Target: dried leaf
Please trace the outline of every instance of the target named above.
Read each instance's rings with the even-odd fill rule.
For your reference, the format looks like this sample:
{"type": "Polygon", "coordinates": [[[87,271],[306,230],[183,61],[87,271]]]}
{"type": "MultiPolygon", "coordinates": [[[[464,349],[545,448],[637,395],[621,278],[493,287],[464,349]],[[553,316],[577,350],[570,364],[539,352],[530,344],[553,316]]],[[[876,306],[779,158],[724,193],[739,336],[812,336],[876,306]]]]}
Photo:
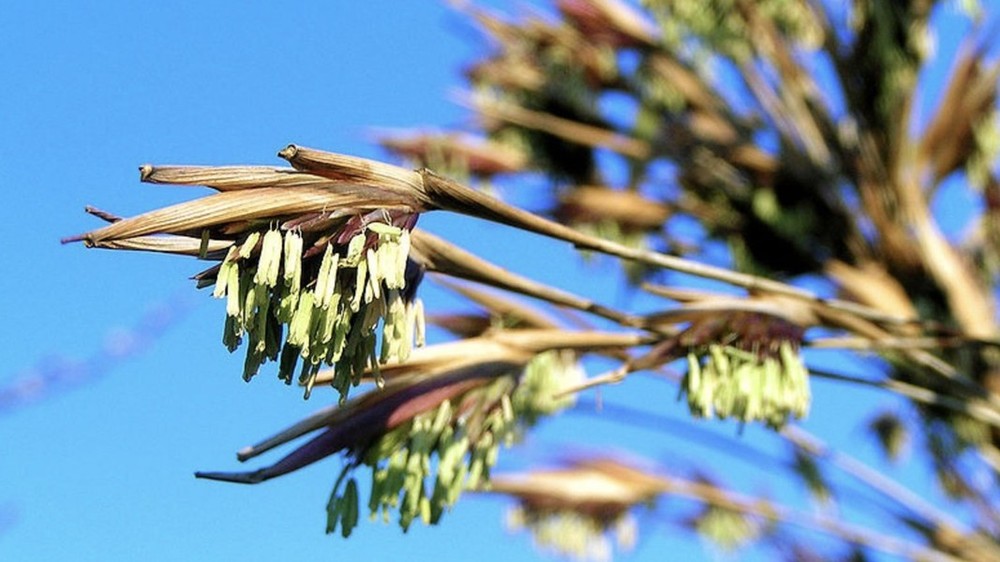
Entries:
{"type": "Polygon", "coordinates": [[[237,222],[258,219],[266,219],[333,209],[346,206],[362,209],[375,209],[400,206],[399,198],[387,193],[379,193],[375,190],[357,190],[348,186],[343,192],[314,187],[305,187],[292,189],[278,188],[263,188],[219,193],[195,200],[159,209],[134,217],[121,220],[110,225],[70,239],[65,241],[83,240],[87,245],[95,245],[111,240],[117,240],[162,233],[180,233],[237,222]]]}
{"type": "Polygon", "coordinates": [[[219,191],[229,191],[267,187],[291,188],[296,187],[337,187],[337,183],[327,178],[304,173],[291,168],[281,168],[261,166],[155,166],[147,164],[140,167],[140,179],[144,182],[157,184],[198,185],[213,188],[219,191]]]}

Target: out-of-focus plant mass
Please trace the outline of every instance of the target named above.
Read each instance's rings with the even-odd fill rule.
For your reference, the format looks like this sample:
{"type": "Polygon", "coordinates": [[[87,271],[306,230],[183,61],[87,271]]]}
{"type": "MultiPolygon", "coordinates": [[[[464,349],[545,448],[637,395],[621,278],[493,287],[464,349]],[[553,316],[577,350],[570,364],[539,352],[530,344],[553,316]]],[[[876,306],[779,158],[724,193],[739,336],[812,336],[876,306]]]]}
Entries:
{"type": "Polygon", "coordinates": [[[416,520],[435,525],[464,492],[505,494],[517,500],[507,523],[531,531],[539,547],[582,558],[605,559],[634,545],[642,514],[675,497],[696,507],[675,523],[722,549],[771,548],[782,559],[864,560],[877,551],[916,560],[1000,560],[1000,343],[995,302],[1000,272],[997,85],[1000,68],[989,31],[1000,15],[975,2],[914,1],[724,0],[560,0],[513,16],[462,3],[455,12],[479,31],[482,56],[465,68],[463,102],[473,117],[464,130],[393,132],[379,138],[395,165],[291,145],[278,153],[291,166],[141,167],[143,182],[208,186],[217,193],[128,219],[89,208],[109,225],[71,239],[93,247],[189,255],[209,264],[194,279],[226,303],[222,342],[231,351],[244,350],[246,380],[269,368],[308,395],[331,385],[340,400],[239,453],[242,462],[307,436],[275,464],[245,472],[199,472],[201,478],[257,484],[339,453],[344,464],[327,503],[327,531],[349,535],[365,512],[408,527],[416,520]],[[821,504],[836,502],[843,492],[826,474],[838,470],[881,498],[877,524],[853,522],[839,509],[811,510],[735,489],[705,472],[688,473],[636,459],[578,458],[562,467],[492,475],[500,451],[602,384],[629,384],[633,374],[651,372],[675,387],[680,403],[657,402],[657,408],[688,408],[694,425],[725,418],[766,427],[788,443],[788,477],[821,504]],[[625,273],[605,271],[604,284],[626,283],[663,303],[655,312],[614,307],[508,270],[415,226],[423,213],[454,213],[570,243],[584,257],[610,255],[625,273]],[[907,447],[919,449],[953,509],[936,508],[878,469],[830,447],[796,423],[808,415],[816,376],[842,381],[841,393],[863,386],[898,395],[908,410],[859,413],[890,460],[907,447]],[[936,54],[934,24],[946,10],[970,27],[938,94],[918,88],[936,54]],[[425,277],[477,305],[479,313],[424,312],[418,288],[425,277]],[[958,232],[944,231],[932,210],[949,184],[977,203],[958,232]],[[830,348],[865,357],[865,378],[809,366],[804,349],[830,348]],[[496,198],[494,186],[522,183],[542,191],[543,210],[527,211],[496,198]],[[453,339],[425,344],[425,321],[442,327],[453,339]],[[805,528],[831,537],[820,555],[805,528]],[[612,370],[591,373],[594,356],[612,370]],[[929,95],[929,115],[918,109],[929,95]]]}

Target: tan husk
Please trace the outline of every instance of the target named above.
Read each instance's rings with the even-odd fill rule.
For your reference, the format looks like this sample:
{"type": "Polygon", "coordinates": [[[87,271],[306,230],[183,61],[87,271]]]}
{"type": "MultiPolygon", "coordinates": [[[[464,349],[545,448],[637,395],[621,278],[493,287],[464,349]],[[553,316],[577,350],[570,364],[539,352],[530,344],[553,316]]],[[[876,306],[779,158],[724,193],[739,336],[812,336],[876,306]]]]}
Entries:
{"type": "Polygon", "coordinates": [[[198,185],[213,188],[220,191],[229,191],[267,187],[336,187],[338,183],[330,179],[298,171],[292,168],[282,168],[263,166],[155,166],[147,164],[140,167],[140,179],[144,182],[157,184],[198,185]]]}
{"type": "Polygon", "coordinates": [[[334,209],[340,207],[350,207],[360,209],[374,209],[401,206],[400,198],[390,193],[372,189],[336,191],[314,187],[290,188],[265,188],[225,192],[159,209],[132,218],[124,219],[70,240],[82,239],[88,245],[97,245],[103,241],[131,238],[150,234],[167,233],[176,233],[241,221],[279,217],[334,209]]]}
{"type": "Polygon", "coordinates": [[[428,199],[423,188],[423,179],[420,173],[396,166],[362,158],[333,153],[297,146],[293,144],[280,151],[278,155],[285,159],[297,169],[338,181],[373,187],[393,193],[398,197],[400,202],[406,202],[417,211],[434,207],[428,199]]]}
{"type": "Polygon", "coordinates": [[[234,242],[222,240],[210,240],[204,247],[200,240],[184,236],[164,235],[156,236],[142,236],[130,238],[108,240],[92,243],[94,247],[110,249],[117,249],[196,256],[206,253],[211,253],[224,250],[230,247],[234,242]]]}

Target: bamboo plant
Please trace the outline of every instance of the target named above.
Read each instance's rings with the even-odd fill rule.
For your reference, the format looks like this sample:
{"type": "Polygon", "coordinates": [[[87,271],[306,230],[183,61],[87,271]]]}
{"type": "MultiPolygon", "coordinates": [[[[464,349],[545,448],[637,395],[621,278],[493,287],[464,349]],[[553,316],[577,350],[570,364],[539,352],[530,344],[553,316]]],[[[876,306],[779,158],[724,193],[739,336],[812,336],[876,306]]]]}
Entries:
{"type": "MultiPolygon", "coordinates": [[[[230,351],[244,348],[247,381],[273,361],[278,377],[309,395],[324,385],[337,390],[337,403],[238,453],[243,462],[307,435],[310,439],[270,466],[245,472],[199,472],[200,478],[258,484],[338,453],[345,459],[328,503],[327,531],[350,535],[362,510],[361,490],[371,490],[366,511],[408,527],[417,519],[434,525],[465,491],[505,494],[518,500],[510,524],[533,531],[539,545],[581,557],[605,558],[635,542],[635,512],[653,509],[658,499],[684,497],[699,508],[676,522],[729,549],[758,543],[796,561],[814,556],[795,527],[825,532],[844,546],[822,559],[864,559],[872,549],[916,560],[1000,560],[1000,356],[995,297],[1000,269],[997,90],[1000,65],[991,54],[987,12],[975,2],[960,2],[969,34],[929,115],[920,115],[920,84],[934,60],[935,23],[959,2],[789,1],[557,0],[551,10],[513,18],[463,4],[456,11],[482,32],[485,53],[465,70],[462,99],[474,118],[466,131],[382,132],[381,146],[408,165],[397,165],[291,145],[277,153],[289,166],[141,167],[144,182],[207,186],[217,193],[128,219],[88,208],[108,225],[70,239],[92,247],[188,255],[211,264],[194,278],[226,303],[222,341],[230,351]],[[697,424],[720,418],[767,427],[787,443],[789,475],[825,502],[843,493],[824,474],[836,470],[886,500],[884,527],[870,529],[833,514],[816,514],[739,492],[705,474],[681,474],[653,464],[595,457],[516,475],[492,475],[499,454],[539,422],[607,384],[627,384],[634,373],[680,373],[668,378],[697,424]],[[518,274],[416,227],[420,214],[460,214],[562,241],[584,254],[618,259],[629,283],[663,303],[657,312],[622,309],[518,274]],[[943,511],[846,451],[835,451],[796,423],[809,414],[815,377],[881,389],[905,399],[910,420],[888,411],[871,416],[870,430],[891,458],[906,440],[921,449],[955,510],[943,511]],[[960,238],[943,231],[931,209],[947,183],[956,181],[980,206],[960,238]],[[812,347],[880,357],[864,379],[811,366],[802,352],[812,347]],[[418,287],[427,277],[477,304],[480,314],[424,311],[418,287]],[[541,207],[528,211],[493,196],[493,187],[540,175],[541,207]],[[425,321],[446,329],[454,339],[425,345],[425,321]],[[709,291],[692,278],[730,286],[729,291],[709,291]],[[597,356],[614,368],[587,373],[597,356]]],[[[605,414],[640,423],[625,405],[605,414]]]]}

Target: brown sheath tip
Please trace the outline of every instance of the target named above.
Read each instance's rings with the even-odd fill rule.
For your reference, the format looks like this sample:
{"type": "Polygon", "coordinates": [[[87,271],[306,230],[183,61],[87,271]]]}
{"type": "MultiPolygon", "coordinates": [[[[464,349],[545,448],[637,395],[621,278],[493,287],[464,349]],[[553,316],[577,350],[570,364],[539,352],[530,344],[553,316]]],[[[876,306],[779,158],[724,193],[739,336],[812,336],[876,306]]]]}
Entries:
{"type": "Polygon", "coordinates": [[[290,144],[286,147],[278,152],[278,156],[284,159],[289,160],[295,157],[298,150],[297,146],[293,144],[290,144]]]}

